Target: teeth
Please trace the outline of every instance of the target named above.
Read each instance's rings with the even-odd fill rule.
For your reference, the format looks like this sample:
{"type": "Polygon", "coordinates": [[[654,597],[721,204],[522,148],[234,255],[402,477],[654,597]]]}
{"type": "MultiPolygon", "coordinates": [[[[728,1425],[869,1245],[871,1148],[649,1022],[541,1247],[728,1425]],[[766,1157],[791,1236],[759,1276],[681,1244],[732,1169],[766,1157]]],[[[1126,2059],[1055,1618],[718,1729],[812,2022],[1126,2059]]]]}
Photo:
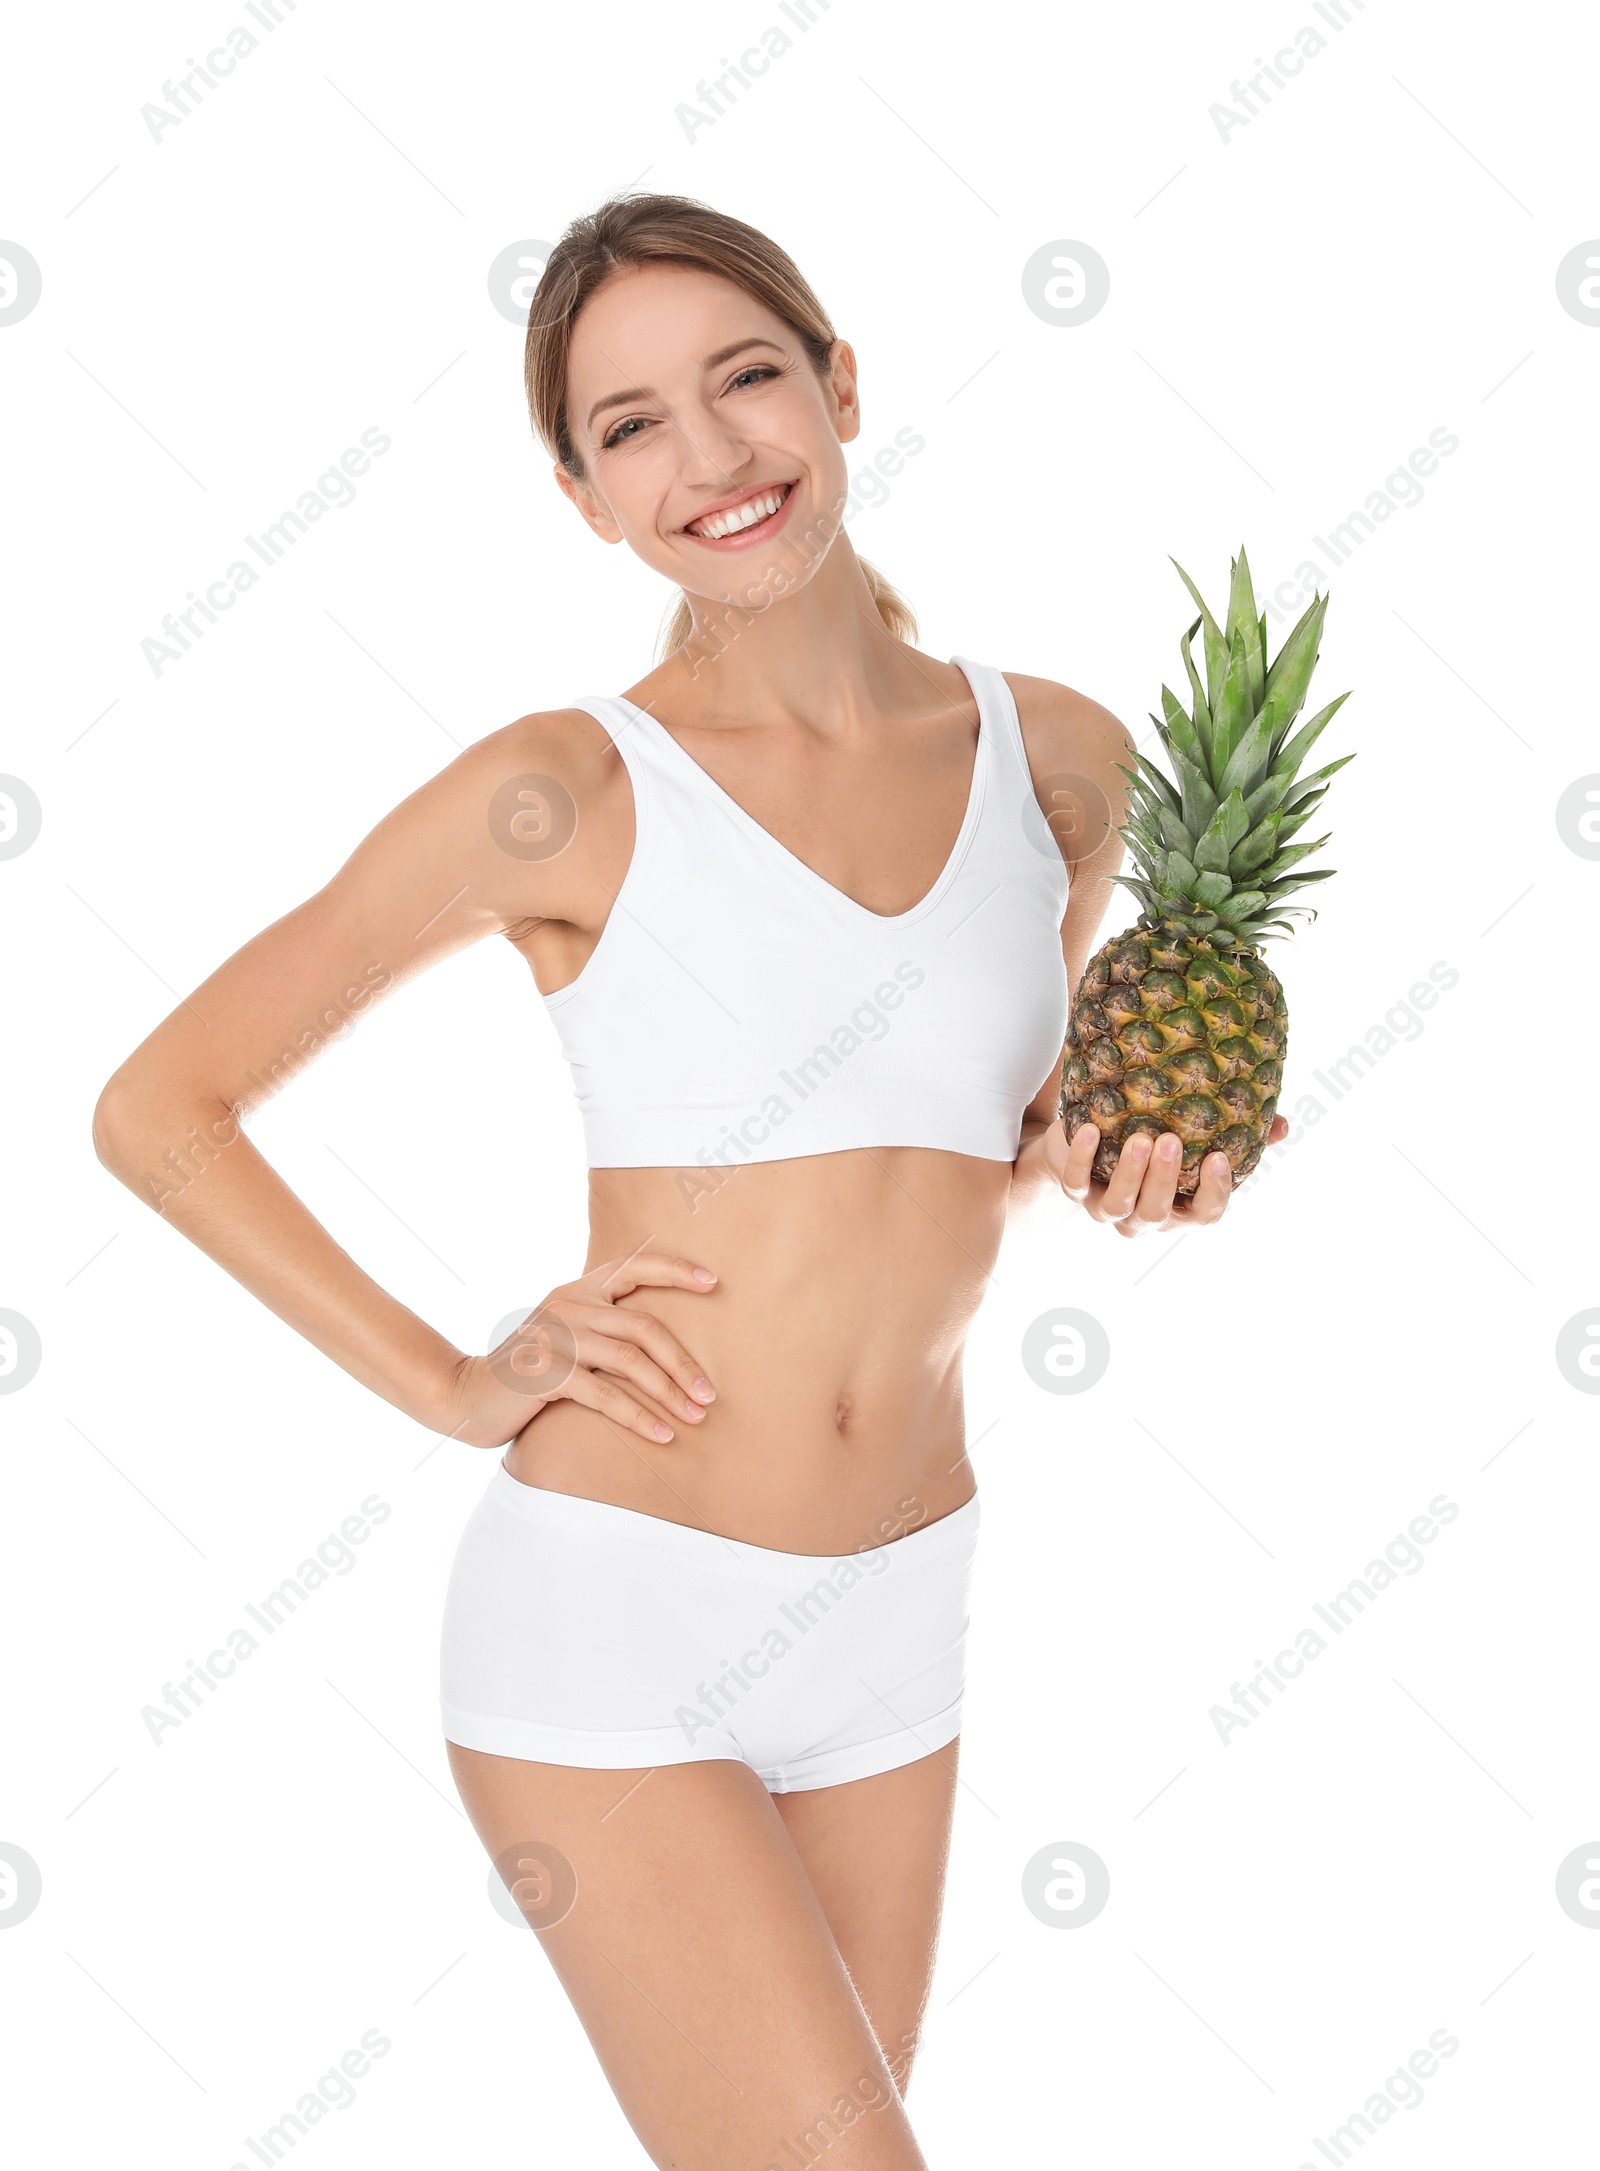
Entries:
{"type": "Polygon", "coordinates": [[[709,539],[719,539],[748,527],[769,516],[783,503],[786,491],[781,488],[754,497],[728,512],[691,524],[691,531],[709,539]]]}

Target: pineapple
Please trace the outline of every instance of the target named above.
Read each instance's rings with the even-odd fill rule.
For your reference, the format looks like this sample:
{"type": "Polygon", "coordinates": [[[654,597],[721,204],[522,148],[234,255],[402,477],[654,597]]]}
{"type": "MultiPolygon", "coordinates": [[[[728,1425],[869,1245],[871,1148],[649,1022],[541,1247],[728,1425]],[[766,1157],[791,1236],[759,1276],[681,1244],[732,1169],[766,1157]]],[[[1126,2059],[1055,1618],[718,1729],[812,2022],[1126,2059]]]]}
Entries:
{"type": "Polygon", "coordinates": [[[1277,1104],[1289,1022],[1281,984],[1260,957],[1260,945],[1312,913],[1283,899],[1335,870],[1302,871],[1299,864],[1328,840],[1292,844],[1350,754],[1302,777],[1304,758],[1347,696],[1340,695],[1292,734],[1316,659],[1328,598],[1318,593],[1268,665],[1266,616],[1258,617],[1243,547],[1233,564],[1226,622],[1219,625],[1182,566],[1176,568],[1201,612],[1179,643],[1192,697],[1192,714],[1163,686],[1163,718],[1152,717],[1174,778],[1140,753],[1121,771],[1129,786],[1128,820],[1121,830],[1138,872],[1111,877],[1134,892],[1142,908],[1138,922],[1106,943],[1089,963],[1072,1006],[1059,1107],[1068,1140],[1088,1121],[1100,1131],[1092,1175],[1107,1182],[1128,1136],[1175,1131],[1184,1142],[1177,1194],[1192,1196],[1207,1153],[1226,1153],[1235,1186],[1258,1164],[1277,1104]],[[1204,628],[1205,686],[1191,656],[1191,641],[1204,628]]]}

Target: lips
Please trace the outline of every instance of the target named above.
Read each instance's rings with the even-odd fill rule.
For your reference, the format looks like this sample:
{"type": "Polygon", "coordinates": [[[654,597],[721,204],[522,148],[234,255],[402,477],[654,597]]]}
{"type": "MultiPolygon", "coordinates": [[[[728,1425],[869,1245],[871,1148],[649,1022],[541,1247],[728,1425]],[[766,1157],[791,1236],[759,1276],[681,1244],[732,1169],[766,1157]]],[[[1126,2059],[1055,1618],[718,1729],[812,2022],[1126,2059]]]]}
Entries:
{"type": "Polygon", "coordinates": [[[753,533],[781,513],[794,487],[792,480],[760,484],[705,510],[684,526],[683,532],[701,542],[725,541],[753,533]]]}

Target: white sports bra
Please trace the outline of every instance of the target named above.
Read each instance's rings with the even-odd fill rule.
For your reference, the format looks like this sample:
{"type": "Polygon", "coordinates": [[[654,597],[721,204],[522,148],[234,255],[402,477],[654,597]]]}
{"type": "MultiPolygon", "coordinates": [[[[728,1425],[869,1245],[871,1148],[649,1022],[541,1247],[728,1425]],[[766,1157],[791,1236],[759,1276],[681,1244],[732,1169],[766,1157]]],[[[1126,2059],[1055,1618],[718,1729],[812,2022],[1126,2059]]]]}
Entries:
{"type": "Polygon", "coordinates": [[[590,1167],[724,1168],[873,1146],[919,1145],[1007,1163],[1017,1155],[1022,1113],[1061,1061],[1069,1004],[1060,933],[1070,879],[1033,789],[1013,694],[999,670],[954,656],[977,698],[981,729],[965,816],[946,865],[922,900],[898,915],[876,915],[833,886],[764,830],[652,716],[620,696],[571,701],[604,724],[629,770],[636,814],[633,856],[597,944],[574,982],[544,998],[575,1081],[590,1167]]]}

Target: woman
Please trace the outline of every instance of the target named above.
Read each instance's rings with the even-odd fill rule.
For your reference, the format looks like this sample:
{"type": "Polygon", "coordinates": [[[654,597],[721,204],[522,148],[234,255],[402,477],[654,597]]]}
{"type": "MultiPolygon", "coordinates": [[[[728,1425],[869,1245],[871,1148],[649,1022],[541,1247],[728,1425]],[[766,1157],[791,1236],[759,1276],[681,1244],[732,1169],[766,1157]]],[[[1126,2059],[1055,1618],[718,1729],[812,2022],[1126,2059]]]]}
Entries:
{"type": "Polygon", "coordinates": [[[95,1114],[100,1158],[135,1188],[168,1139],[193,1131],[227,1141],[163,1209],[181,1231],[348,1372],[429,1428],[505,1454],[462,1539],[446,1609],[442,1679],[447,1751],[466,1809],[556,1966],[626,2114],[657,2164],[752,2167],[828,2145],[840,2167],[921,2165],[902,2102],[933,1963],[956,1774],[967,1585],[978,1511],[963,1439],[961,1349],[1012,1206],[1055,1191],[1125,1236],[1217,1219],[1231,1180],[1219,1153],[1186,1210],[1174,1206],[1178,1140],[1133,1140],[1108,1186],[1091,1182],[1092,1126],[1067,1148],[1056,1113],[1067,1006],[1107,902],[1130,740],[1110,713],[1062,685],[920,653],[907,607],[856,555],[840,521],[860,414],[854,356],[787,255],[758,232],[682,198],[634,196],[576,222],[552,254],[531,306],[526,377],[534,425],[579,516],[684,591],[660,664],[623,695],[532,714],[481,740],[387,815],[325,888],[230,958],[114,1075],[95,1114]],[[396,983],[491,933],[522,951],[574,1069],[592,1169],[587,1265],[488,1356],[464,1355],[371,1281],[285,1188],[232,1121],[252,1106],[255,1065],[378,959],[396,983]],[[1046,819],[1063,781],[1109,813],[1094,837],[1058,840],[1046,819]]]}

